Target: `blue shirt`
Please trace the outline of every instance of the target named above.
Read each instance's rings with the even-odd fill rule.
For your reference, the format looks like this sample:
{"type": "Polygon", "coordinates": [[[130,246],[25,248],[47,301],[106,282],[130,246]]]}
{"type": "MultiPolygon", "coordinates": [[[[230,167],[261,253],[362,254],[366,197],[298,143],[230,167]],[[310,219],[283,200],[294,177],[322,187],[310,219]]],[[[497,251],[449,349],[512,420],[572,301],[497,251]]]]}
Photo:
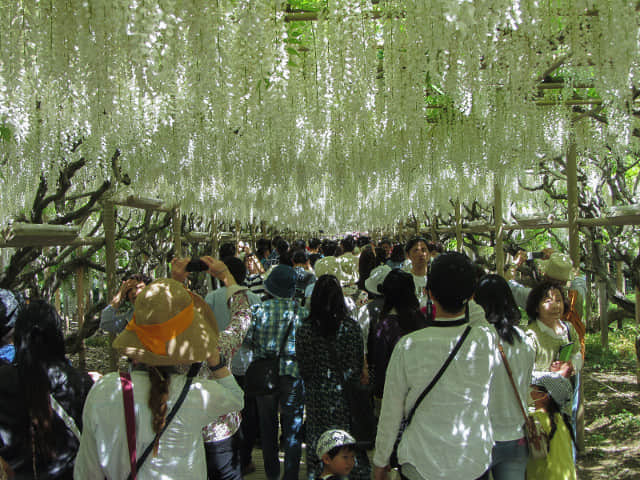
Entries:
{"type": "MultiPolygon", "coordinates": [[[[227,287],[224,286],[207,294],[205,300],[212,310],[218,324],[219,333],[225,330],[231,321],[231,314],[227,302],[227,287]]],[[[245,340],[232,359],[231,367],[233,375],[244,375],[245,371],[252,359],[252,352],[245,340]]],[[[261,303],[260,297],[251,291],[247,291],[247,297],[250,305],[259,304],[261,303]]]]}
{"type": "Polygon", "coordinates": [[[9,363],[13,363],[13,361],[15,357],[15,348],[13,344],[7,344],[7,345],[0,347],[0,360],[9,363]]]}
{"type": "Polygon", "coordinates": [[[112,334],[116,335],[123,331],[133,316],[133,308],[128,309],[121,313],[116,311],[115,307],[108,305],[101,311],[100,328],[112,334]]]}
{"type": "Polygon", "coordinates": [[[253,322],[244,341],[252,347],[254,354],[254,360],[276,356],[279,354],[280,346],[284,338],[289,322],[294,322],[284,348],[283,355],[280,359],[280,375],[289,375],[296,378],[300,377],[298,366],[295,356],[295,339],[296,329],[302,324],[302,319],[309,315],[307,310],[299,306],[295,300],[276,297],[265,301],[261,305],[252,305],[253,322]]]}

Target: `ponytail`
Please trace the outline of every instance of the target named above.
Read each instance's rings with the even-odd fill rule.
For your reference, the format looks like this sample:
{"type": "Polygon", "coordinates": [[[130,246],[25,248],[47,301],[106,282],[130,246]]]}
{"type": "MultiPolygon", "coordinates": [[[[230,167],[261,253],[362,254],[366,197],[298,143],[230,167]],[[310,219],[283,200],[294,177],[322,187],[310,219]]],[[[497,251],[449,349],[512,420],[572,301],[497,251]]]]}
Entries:
{"type": "MultiPolygon", "coordinates": [[[[150,367],[148,371],[151,384],[150,389],[148,405],[152,414],[152,428],[155,434],[160,433],[165,425],[167,412],[167,402],[169,394],[170,372],[173,370],[160,367],[150,367]]],[[[157,456],[159,445],[159,437],[156,437],[153,449],[153,457],[157,456]]]]}

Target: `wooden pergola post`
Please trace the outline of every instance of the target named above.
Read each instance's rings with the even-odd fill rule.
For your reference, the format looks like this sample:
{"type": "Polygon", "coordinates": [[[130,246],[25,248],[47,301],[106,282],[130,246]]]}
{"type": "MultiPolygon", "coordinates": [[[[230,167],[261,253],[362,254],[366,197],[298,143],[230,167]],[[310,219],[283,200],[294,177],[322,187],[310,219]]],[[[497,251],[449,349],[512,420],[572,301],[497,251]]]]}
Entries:
{"type": "MultiPolygon", "coordinates": [[[[103,226],[105,237],[105,254],[106,272],[107,294],[107,302],[110,302],[117,292],[116,271],[115,225],[116,215],[116,208],[113,202],[108,201],[103,203],[103,226]]],[[[118,353],[113,349],[109,349],[109,367],[111,372],[117,370],[118,362],[118,353]]],[[[109,334],[111,345],[115,337],[115,334],[109,334]]]]}
{"type": "Polygon", "coordinates": [[[608,348],[608,298],[606,284],[604,280],[598,280],[598,294],[600,317],[601,339],[601,345],[606,351],[608,348]]]}
{"type": "Polygon", "coordinates": [[[175,255],[176,258],[180,258],[182,257],[181,222],[180,208],[175,206],[172,210],[172,228],[174,245],[175,255]]]}
{"type": "MultiPolygon", "coordinates": [[[[78,332],[81,332],[84,323],[85,311],[85,305],[86,301],[85,296],[85,282],[86,266],[81,264],[76,271],[76,288],[78,332]]],[[[82,369],[86,371],[86,352],[84,338],[80,340],[79,357],[79,364],[82,369]]]]}
{"type": "Polygon", "coordinates": [[[462,208],[459,200],[456,200],[455,205],[455,219],[456,225],[455,229],[456,233],[456,248],[457,252],[462,252],[463,241],[462,232],[462,208]]]}
{"type": "Polygon", "coordinates": [[[501,276],[504,276],[505,258],[503,240],[503,212],[502,189],[498,181],[495,181],[494,186],[494,214],[495,236],[495,248],[494,248],[496,260],[496,273],[501,276]]]}
{"type": "Polygon", "coordinates": [[[579,235],[578,212],[578,199],[577,176],[577,154],[575,141],[571,138],[567,154],[567,166],[566,168],[567,182],[568,217],[569,237],[569,254],[574,267],[575,268],[579,267],[580,263],[579,235]]]}

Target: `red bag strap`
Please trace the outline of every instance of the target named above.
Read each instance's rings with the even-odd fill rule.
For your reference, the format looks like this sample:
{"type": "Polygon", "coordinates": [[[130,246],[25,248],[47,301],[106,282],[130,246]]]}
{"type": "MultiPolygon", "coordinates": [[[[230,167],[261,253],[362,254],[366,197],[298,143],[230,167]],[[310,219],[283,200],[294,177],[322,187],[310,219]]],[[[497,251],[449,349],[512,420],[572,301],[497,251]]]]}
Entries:
{"type": "Polygon", "coordinates": [[[137,461],[136,456],[136,440],[135,417],[134,407],[133,388],[130,373],[120,371],[120,378],[122,386],[124,410],[126,425],[127,440],[131,467],[131,478],[135,480],[137,473],[136,465],[137,461]]]}

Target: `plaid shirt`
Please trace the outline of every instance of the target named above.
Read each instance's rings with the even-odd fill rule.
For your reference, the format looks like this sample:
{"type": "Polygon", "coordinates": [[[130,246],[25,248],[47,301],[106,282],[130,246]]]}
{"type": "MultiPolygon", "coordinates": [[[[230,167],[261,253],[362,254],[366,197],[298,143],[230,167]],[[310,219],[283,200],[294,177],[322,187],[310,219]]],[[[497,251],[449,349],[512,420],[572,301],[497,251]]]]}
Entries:
{"type": "Polygon", "coordinates": [[[280,375],[289,375],[296,378],[300,377],[298,366],[295,356],[295,341],[296,329],[301,325],[302,321],[308,314],[307,310],[299,306],[295,300],[275,297],[260,304],[252,306],[253,322],[244,341],[252,347],[254,354],[254,360],[277,356],[286,332],[288,323],[292,321],[293,325],[287,339],[283,355],[280,359],[280,375]]]}

